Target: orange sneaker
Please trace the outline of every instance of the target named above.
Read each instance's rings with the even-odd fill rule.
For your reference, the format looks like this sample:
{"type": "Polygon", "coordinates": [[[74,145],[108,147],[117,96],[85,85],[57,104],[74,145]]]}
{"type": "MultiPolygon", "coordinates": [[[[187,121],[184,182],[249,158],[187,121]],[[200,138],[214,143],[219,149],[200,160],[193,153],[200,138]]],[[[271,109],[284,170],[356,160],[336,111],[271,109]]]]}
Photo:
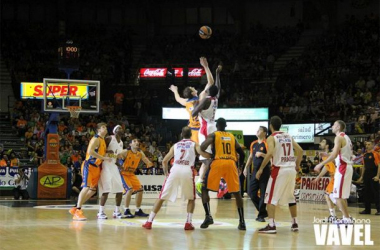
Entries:
{"type": "Polygon", "coordinates": [[[75,212],[74,217],[73,215],[73,220],[78,221],[83,221],[87,219],[83,214],[83,211],[81,209],[77,209],[75,212]]]}
{"type": "Polygon", "coordinates": [[[69,211],[70,214],[73,215],[74,215],[77,209],[77,207],[72,207],[69,211]]]}

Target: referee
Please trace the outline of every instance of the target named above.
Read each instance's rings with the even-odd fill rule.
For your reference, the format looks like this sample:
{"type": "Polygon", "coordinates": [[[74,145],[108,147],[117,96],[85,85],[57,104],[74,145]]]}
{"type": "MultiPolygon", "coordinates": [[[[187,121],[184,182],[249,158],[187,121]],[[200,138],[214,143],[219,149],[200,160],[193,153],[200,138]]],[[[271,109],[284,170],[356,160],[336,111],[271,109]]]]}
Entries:
{"type": "Polygon", "coordinates": [[[366,141],[366,152],[364,155],[363,161],[364,163],[363,170],[359,179],[358,182],[362,182],[363,180],[364,186],[364,196],[365,210],[361,211],[360,214],[371,214],[371,202],[372,200],[375,204],[377,211],[376,215],[380,215],[379,189],[380,187],[379,183],[380,169],[380,155],[374,151],[374,141],[366,141]]]}
{"type": "Polygon", "coordinates": [[[254,205],[258,211],[258,215],[255,221],[265,222],[264,218],[268,216],[266,208],[266,204],[264,202],[264,196],[270,175],[270,162],[266,165],[261,176],[259,180],[256,178],[256,174],[261,165],[262,161],[263,161],[268,149],[266,141],[267,128],[263,126],[260,126],[256,134],[259,139],[251,143],[250,150],[250,154],[244,169],[244,175],[247,177],[248,171],[253,161],[253,171],[250,180],[248,188],[248,194],[251,198],[254,205]],[[258,195],[260,189],[260,198],[258,195]]]}

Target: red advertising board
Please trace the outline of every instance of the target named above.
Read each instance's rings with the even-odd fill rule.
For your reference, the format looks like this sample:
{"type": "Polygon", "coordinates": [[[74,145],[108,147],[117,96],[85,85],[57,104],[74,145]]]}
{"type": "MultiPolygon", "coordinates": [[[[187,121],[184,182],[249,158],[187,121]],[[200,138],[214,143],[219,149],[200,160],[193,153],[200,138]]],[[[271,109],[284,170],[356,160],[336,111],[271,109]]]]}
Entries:
{"type": "Polygon", "coordinates": [[[140,71],[140,78],[162,78],[166,77],[167,72],[167,68],[141,68],[140,71]]]}
{"type": "MultiPolygon", "coordinates": [[[[163,78],[167,76],[168,70],[167,68],[141,68],[140,71],[140,78],[163,78]]],[[[205,70],[202,68],[188,68],[188,77],[195,78],[203,76],[205,74],[205,70]]],[[[177,78],[183,77],[184,72],[184,68],[173,68],[175,72],[175,77],[179,77],[177,78]]]]}
{"type": "Polygon", "coordinates": [[[204,75],[205,74],[205,70],[202,68],[189,68],[188,71],[188,77],[200,77],[204,75]]]}

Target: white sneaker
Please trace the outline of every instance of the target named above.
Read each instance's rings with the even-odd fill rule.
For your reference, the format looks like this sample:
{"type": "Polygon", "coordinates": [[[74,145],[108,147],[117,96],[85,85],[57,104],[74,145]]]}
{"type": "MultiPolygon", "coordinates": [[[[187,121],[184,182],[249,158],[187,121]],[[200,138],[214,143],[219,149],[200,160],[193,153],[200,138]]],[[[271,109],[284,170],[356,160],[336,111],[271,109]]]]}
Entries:
{"type": "Polygon", "coordinates": [[[119,212],[115,212],[114,210],[113,214],[113,218],[122,219],[122,218],[126,218],[126,216],[119,212]]]}
{"type": "Polygon", "coordinates": [[[107,215],[103,212],[99,212],[97,215],[97,218],[100,219],[108,219],[107,215]]]}

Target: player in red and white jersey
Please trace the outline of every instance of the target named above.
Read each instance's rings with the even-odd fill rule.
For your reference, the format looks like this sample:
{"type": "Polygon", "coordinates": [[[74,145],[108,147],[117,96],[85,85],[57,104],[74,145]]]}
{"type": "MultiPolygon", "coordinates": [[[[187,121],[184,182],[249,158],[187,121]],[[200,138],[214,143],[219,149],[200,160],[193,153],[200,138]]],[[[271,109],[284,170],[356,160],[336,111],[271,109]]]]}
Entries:
{"type": "MultiPolygon", "coordinates": [[[[216,78],[215,85],[212,85],[207,91],[207,96],[203,98],[200,98],[198,105],[194,106],[192,114],[198,116],[200,120],[199,141],[200,146],[205,140],[208,136],[217,130],[216,127],[215,116],[218,105],[218,100],[220,93],[221,86],[220,79],[220,73],[222,69],[221,62],[216,71],[216,78]]],[[[202,190],[202,201],[204,209],[206,214],[210,214],[209,197],[206,193],[208,191],[203,187],[207,186],[206,182],[200,178],[198,178],[197,183],[197,190],[202,190]],[[201,184],[204,183],[204,185],[201,184]]],[[[200,159],[203,162],[199,171],[199,176],[208,176],[204,172],[206,168],[206,165],[210,165],[210,161],[206,161],[202,156],[200,156],[200,159]]],[[[211,145],[206,149],[206,152],[212,154],[211,145]]],[[[203,62],[201,61],[202,66],[207,65],[207,61],[203,62]]]]}
{"type": "Polygon", "coordinates": [[[346,199],[349,198],[352,181],[353,167],[352,154],[352,144],[350,139],[344,132],[347,125],[341,120],[337,120],[332,127],[332,132],[336,134],[334,142],[334,148],[332,152],[329,157],[317,165],[314,169],[315,171],[319,171],[325,164],[335,159],[336,171],[335,170],[334,181],[333,196],[336,200],[336,204],[343,214],[343,223],[347,224],[352,222],[348,212],[348,209],[346,199]]]}
{"type": "Polygon", "coordinates": [[[207,158],[211,158],[211,155],[202,151],[201,150],[199,144],[191,140],[190,140],[192,132],[191,128],[185,126],[182,130],[182,134],[183,140],[180,141],[172,146],[170,150],[163,160],[163,165],[165,174],[167,177],[164,183],[159,197],[156,201],[148,220],[143,226],[145,229],[151,229],[154,218],[160,209],[164,201],[168,200],[174,203],[177,197],[178,186],[181,186],[182,193],[181,197],[185,200],[188,200],[187,210],[188,214],[186,223],[184,229],[187,230],[194,230],[192,223],[192,217],[195,205],[195,200],[196,196],[195,192],[194,173],[194,165],[197,153],[202,155],[207,158]],[[168,161],[174,156],[173,166],[170,171],[170,176],[168,173],[168,161]]]}
{"type": "Polygon", "coordinates": [[[259,233],[276,233],[275,216],[275,207],[278,205],[288,204],[292,220],[291,231],[298,231],[297,216],[297,210],[296,201],[294,196],[294,192],[296,175],[299,169],[301,160],[302,160],[303,150],[296,141],[287,133],[279,131],[282,124],[281,118],[277,116],[273,116],[270,120],[270,127],[272,135],[267,138],[268,151],[256,175],[259,180],[265,167],[271,158],[273,166],[270,178],[265,193],[265,202],[267,205],[269,223],[266,227],[259,230],[259,233]],[[293,154],[295,150],[297,157],[293,154]]]}

